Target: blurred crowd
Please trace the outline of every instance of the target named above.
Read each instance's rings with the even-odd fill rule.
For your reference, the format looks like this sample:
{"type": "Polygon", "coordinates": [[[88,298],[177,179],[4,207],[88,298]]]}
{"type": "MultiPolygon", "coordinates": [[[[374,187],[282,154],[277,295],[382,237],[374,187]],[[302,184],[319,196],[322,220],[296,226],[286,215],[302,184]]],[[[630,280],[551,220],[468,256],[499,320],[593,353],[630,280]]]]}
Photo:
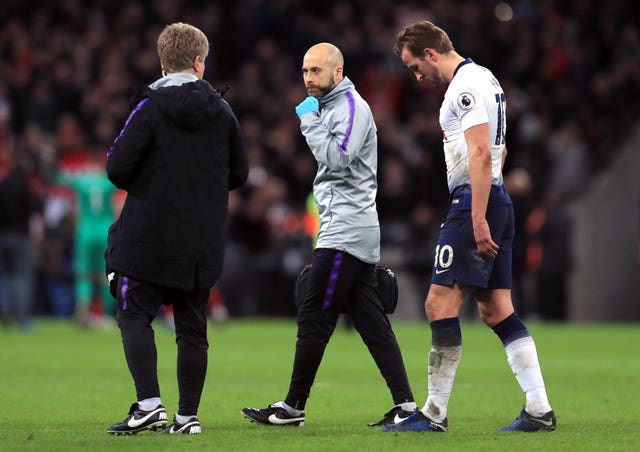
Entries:
{"type": "Polygon", "coordinates": [[[4,320],[17,319],[26,326],[30,315],[72,316],[80,297],[89,297],[92,311],[108,310],[99,303],[104,275],[84,262],[77,264],[78,246],[92,246],[85,258],[94,263],[101,259],[101,242],[79,245],[77,237],[81,222],[94,215],[117,215],[123,193],[96,191],[97,182],[84,186],[69,181],[85,174],[103,178],[105,154],[128,116],[129,98],[138,84],[149,84],[161,76],[155,42],[164,25],[181,20],[201,28],[212,42],[204,77],[225,96],[239,117],[250,160],[249,183],[230,197],[229,241],[225,271],[217,290],[232,315],[293,315],[293,281],[311,253],[313,236],[308,200],[316,165],[302,138],[294,106],[305,97],[300,68],[302,55],[310,45],[327,40],[340,47],[345,57],[345,72],[371,106],[379,128],[379,178],[378,209],[382,227],[383,260],[387,249],[401,252],[400,269],[413,277],[418,293],[415,303],[421,304],[428,288],[434,241],[448,201],[438,115],[443,91],[415,81],[392,50],[395,35],[404,24],[429,19],[449,32],[457,52],[494,71],[507,94],[508,106],[506,184],[516,204],[517,234],[514,256],[514,300],[522,314],[552,319],[565,319],[565,276],[571,264],[567,238],[572,228],[567,203],[583,194],[596,173],[606,167],[640,114],[640,41],[638,7],[630,0],[564,2],[552,0],[478,1],[340,1],[332,2],[244,0],[229,1],[133,0],[63,0],[52,2],[5,0],[0,3],[0,298],[4,320]],[[16,236],[26,239],[33,253],[19,252],[33,269],[30,279],[15,281],[16,259],[11,259],[16,236]],[[15,307],[16,294],[28,286],[28,308],[15,307]],[[79,272],[95,284],[93,292],[77,286],[79,272]]]}

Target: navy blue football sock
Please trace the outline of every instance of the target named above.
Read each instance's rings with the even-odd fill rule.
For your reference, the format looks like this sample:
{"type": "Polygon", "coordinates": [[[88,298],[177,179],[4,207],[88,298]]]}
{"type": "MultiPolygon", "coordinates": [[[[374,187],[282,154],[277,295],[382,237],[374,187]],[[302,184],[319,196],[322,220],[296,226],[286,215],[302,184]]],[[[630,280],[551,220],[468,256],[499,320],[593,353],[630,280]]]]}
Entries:
{"type": "Polygon", "coordinates": [[[500,339],[505,347],[510,343],[518,339],[529,336],[531,336],[527,328],[515,312],[509,316],[492,328],[496,334],[500,339]]]}
{"type": "Polygon", "coordinates": [[[430,325],[432,332],[432,346],[448,347],[455,346],[461,346],[462,342],[461,331],[459,317],[452,318],[447,318],[431,322],[430,325]]]}

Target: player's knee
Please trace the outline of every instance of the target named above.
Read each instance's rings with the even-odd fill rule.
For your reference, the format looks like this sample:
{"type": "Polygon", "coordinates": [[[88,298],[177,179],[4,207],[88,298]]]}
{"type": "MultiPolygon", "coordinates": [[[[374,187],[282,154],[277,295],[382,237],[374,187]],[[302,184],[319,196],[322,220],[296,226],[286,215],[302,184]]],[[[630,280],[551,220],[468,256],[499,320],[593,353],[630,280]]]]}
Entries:
{"type": "Polygon", "coordinates": [[[458,309],[450,303],[446,299],[440,298],[433,298],[427,300],[425,304],[425,311],[428,318],[430,322],[446,318],[456,317],[458,314],[458,309]]]}
{"type": "Polygon", "coordinates": [[[485,305],[479,302],[479,313],[480,317],[484,323],[488,326],[493,328],[496,325],[513,313],[515,311],[511,305],[506,306],[485,305]]]}
{"type": "Polygon", "coordinates": [[[457,286],[451,287],[436,285],[435,284],[430,287],[429,293],[425,302],[425,311],[430,322],[446,318],[458,317],[459,309],[462,302],[463,292],[457,286]]]}

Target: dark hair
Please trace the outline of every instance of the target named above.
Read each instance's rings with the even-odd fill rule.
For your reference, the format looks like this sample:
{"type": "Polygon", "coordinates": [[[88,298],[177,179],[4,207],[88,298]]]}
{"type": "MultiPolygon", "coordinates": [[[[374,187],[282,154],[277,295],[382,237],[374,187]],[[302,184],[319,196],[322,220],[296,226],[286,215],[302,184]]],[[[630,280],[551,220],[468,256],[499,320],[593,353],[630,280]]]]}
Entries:
{"type": "Polygon", "coordinates": [[[413,56],[421,56],[425,48],[431,48],[441,54],[447,53],[454,50],[453,44],[445,31],[428,21],[423,21],[406,26],[398,33],[394,47],[394,52],[399,55],[405,47],[413,56]]]}

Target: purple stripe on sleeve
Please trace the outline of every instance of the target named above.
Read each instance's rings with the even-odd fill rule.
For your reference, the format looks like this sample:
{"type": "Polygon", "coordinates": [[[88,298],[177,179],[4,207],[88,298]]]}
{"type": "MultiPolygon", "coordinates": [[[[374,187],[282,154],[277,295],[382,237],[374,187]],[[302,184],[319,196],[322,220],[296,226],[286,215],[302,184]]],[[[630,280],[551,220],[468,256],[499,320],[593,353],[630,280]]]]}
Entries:
{"type": "MultiPolygon", "coordinates": [[[[114,145],[121,138],[134,115],[139,111],[140,111],[144,104],[150,99],[146,98],[145,98],[141,100],[130,114],[125,122],[124,126],[123,127],[118,136],[117,136],[114,141],[114,145]]],[[[112,146],[107,153],[107,159],[112,153],[113,146],[112,146]]]]}
{"type": "Polygon", "coordinates": [[[343,258],[343,254],[341,251],[337,251],[334,258],[333,266],[331,271],[328,285],[323,303],[323,310],[329,309],[331,305],[334,292],[338,276],[343,258]]]}
{"type": "Polygon", "coordinates": [[[349,106],[349,121],[347,130],[344,138],[340,146],[343,151],[346,151],[352,131],[355,113],[355,100],[352,92],[348,91],[344,94],[347,98],[349,106]]]}
{"type": "Polygon", "coordinates": [[[126,298],[129,282],[129,278],[127,277],[123,277],[123,280],[121,288],[122,302],[122,309],[125,310],[127,309],[127,302],[126,298]]]}

